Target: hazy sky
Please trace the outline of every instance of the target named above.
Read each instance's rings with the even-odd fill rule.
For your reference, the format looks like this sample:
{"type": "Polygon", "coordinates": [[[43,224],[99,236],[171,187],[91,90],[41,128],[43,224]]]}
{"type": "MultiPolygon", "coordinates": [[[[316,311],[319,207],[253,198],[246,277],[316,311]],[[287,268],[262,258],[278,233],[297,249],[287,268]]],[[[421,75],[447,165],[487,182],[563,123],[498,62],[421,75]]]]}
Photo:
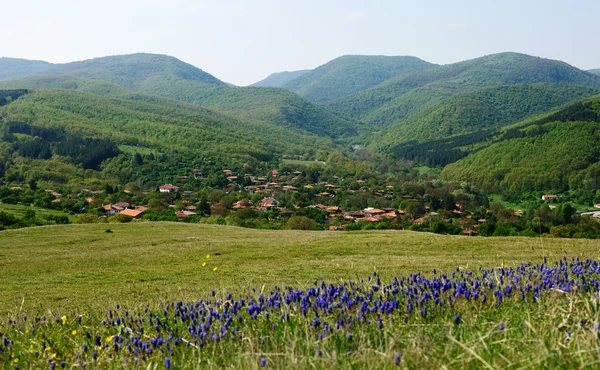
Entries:
{"type": "Polygon", "coordinates": [[[273,72],[317,67],[336,57],[347,54],[414,55],[430,62],[445,64],[498,52],[513,51],[565,61],[582,69],[600,68],[600,0],[479,0],[469,1],[387,0],[221,0],[217,1],[191,0],[30,0],[16,1],[0,0],[2,41],[0,55],[57,62],[65,62],[109,55],[142,52],[169,54],[194,65],[225,81],[240,85],[252,84],[273,72]]]}

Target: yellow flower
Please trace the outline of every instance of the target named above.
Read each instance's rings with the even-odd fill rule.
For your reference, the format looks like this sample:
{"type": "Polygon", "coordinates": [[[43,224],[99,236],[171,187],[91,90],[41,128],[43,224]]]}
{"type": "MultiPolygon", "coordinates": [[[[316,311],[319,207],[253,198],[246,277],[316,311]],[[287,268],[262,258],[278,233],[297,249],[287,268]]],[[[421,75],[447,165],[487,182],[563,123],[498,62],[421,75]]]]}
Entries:
{"type": "Polygon", "coordinates": [[[57,355],[54,353],[53,352],[50,356],[51,359],[55,359],[57,355]]]}
{"type": "Polygon", "coordinates": [[[18,357],[17,359],[16,357],[13,361],[14,363],[18,363],[19,361],[18,357]]]}
{"type": "Polygon", "coordinates": [[[207,254],[206,257],[206,259],[209,259],[210,258],[210,254],[207,254]]]}
{"type": "Polygon", "coordinates": [[[213,271],[217,271],[217,267],[215,267],[214,266],[213,271]]]}
{"type": "Polygon", "coordinates": [[[109,336],[107,337],[106,337],[105,341],[107,342],[111,342],[113,340],[113,336],[109,336]]]}
{"type": "Polygon", "coordinates": [[[48,345],[45,349],[45,351],[51,351],[51,347],[49,346],[48,345]]]}
{"type": "Polygon", "coordinates": [[[205,267],[207,263],[205,261],[203,264],[202,262],[202,267],[205,267]]]}
{"type": "Polygon", "coordinates": [[[62,316],[61,318],[62,322],[62,325],[65,325],[67,321],[67,317],[66,316],[62,316]]]}
{"type": "Polygon", "coordinates": [[[77,334],[77,330],[72,330],[72,335],[76,335],[77,334]]]}

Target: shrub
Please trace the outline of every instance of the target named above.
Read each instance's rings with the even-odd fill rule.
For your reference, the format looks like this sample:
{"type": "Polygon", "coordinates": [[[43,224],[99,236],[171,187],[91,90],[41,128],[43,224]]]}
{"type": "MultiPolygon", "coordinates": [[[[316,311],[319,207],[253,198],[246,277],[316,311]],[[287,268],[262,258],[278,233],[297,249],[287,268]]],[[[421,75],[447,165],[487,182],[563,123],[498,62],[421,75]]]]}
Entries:
{"type": "Polygon", "coordinates": [[[97,223],[98,221],[98,217],[92,214],[86,213],[87,214],[82,214],[78,215],[73,219],[73,223],[80,224],[86,224],[97,223]]]}
{"type": "Polygon", "coordinates": [[[110,216],[108,220],[110,221],[108,222],[121,223],[128,223],[132,221],[133,219],[134,218],[128,215],[116,214],[117,215],[110,216]]]}
{"type": "Polygon", "coordinates": [[[286,222],[285,227],[286,229],[295,230],[314,230],[316,226],[316,222],[313,220],[305,216],[293,216],[286,222]]]}

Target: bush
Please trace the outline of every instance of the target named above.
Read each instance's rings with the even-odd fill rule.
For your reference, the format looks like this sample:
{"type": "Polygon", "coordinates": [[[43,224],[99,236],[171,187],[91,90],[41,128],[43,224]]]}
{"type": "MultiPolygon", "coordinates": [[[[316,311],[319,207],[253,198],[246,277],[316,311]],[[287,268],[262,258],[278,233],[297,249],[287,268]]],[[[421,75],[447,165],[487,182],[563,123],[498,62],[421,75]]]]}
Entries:
{"type": "Polygon", "coordinates": [[[98,217],[92,214],[86,213],[87,214],[82,214],[78,215],[73,219],[73,223],[78,224],[86,224],[97,223],[98,221],[98,217]]]}
{"type": "Polygon", "coordinates": [[[116,214],[117,215],[110,216],[108,219],[109,222],[120,223],[128,223],[132,221],[133,219],[134,218],[128,215],[116,214]]]}
{"type": "Polygon", "coordinates": [[[285,227],[286,229],[295,230],[314,230],[316,226],[316,222],[313,220],[305,216],[293,216],[286,222],[285,227]]]}

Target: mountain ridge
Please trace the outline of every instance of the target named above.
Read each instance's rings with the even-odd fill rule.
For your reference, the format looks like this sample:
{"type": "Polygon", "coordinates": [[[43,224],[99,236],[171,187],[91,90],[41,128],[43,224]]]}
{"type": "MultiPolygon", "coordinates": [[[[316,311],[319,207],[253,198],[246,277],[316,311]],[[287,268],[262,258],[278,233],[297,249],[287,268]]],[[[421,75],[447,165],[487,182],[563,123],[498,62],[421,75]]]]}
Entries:
{"type": "Polygon", "coordinates": [[[282,87],[294,92],[310,101],[322,103],[340,98],[367,89],[395,76],[434,67],[436,65],[412,56],[352,55],[345,55],[334,59],[283,85],[282,87]]]}
{"type": "Polygon", "coordinates": [[[252,84],[248,87],[282,87],[287,83],[313,70],[310,69],[302,69],[304,70],[289,71],[285,71],[273,73],[268,76],[264,79],[252,84]]]}

